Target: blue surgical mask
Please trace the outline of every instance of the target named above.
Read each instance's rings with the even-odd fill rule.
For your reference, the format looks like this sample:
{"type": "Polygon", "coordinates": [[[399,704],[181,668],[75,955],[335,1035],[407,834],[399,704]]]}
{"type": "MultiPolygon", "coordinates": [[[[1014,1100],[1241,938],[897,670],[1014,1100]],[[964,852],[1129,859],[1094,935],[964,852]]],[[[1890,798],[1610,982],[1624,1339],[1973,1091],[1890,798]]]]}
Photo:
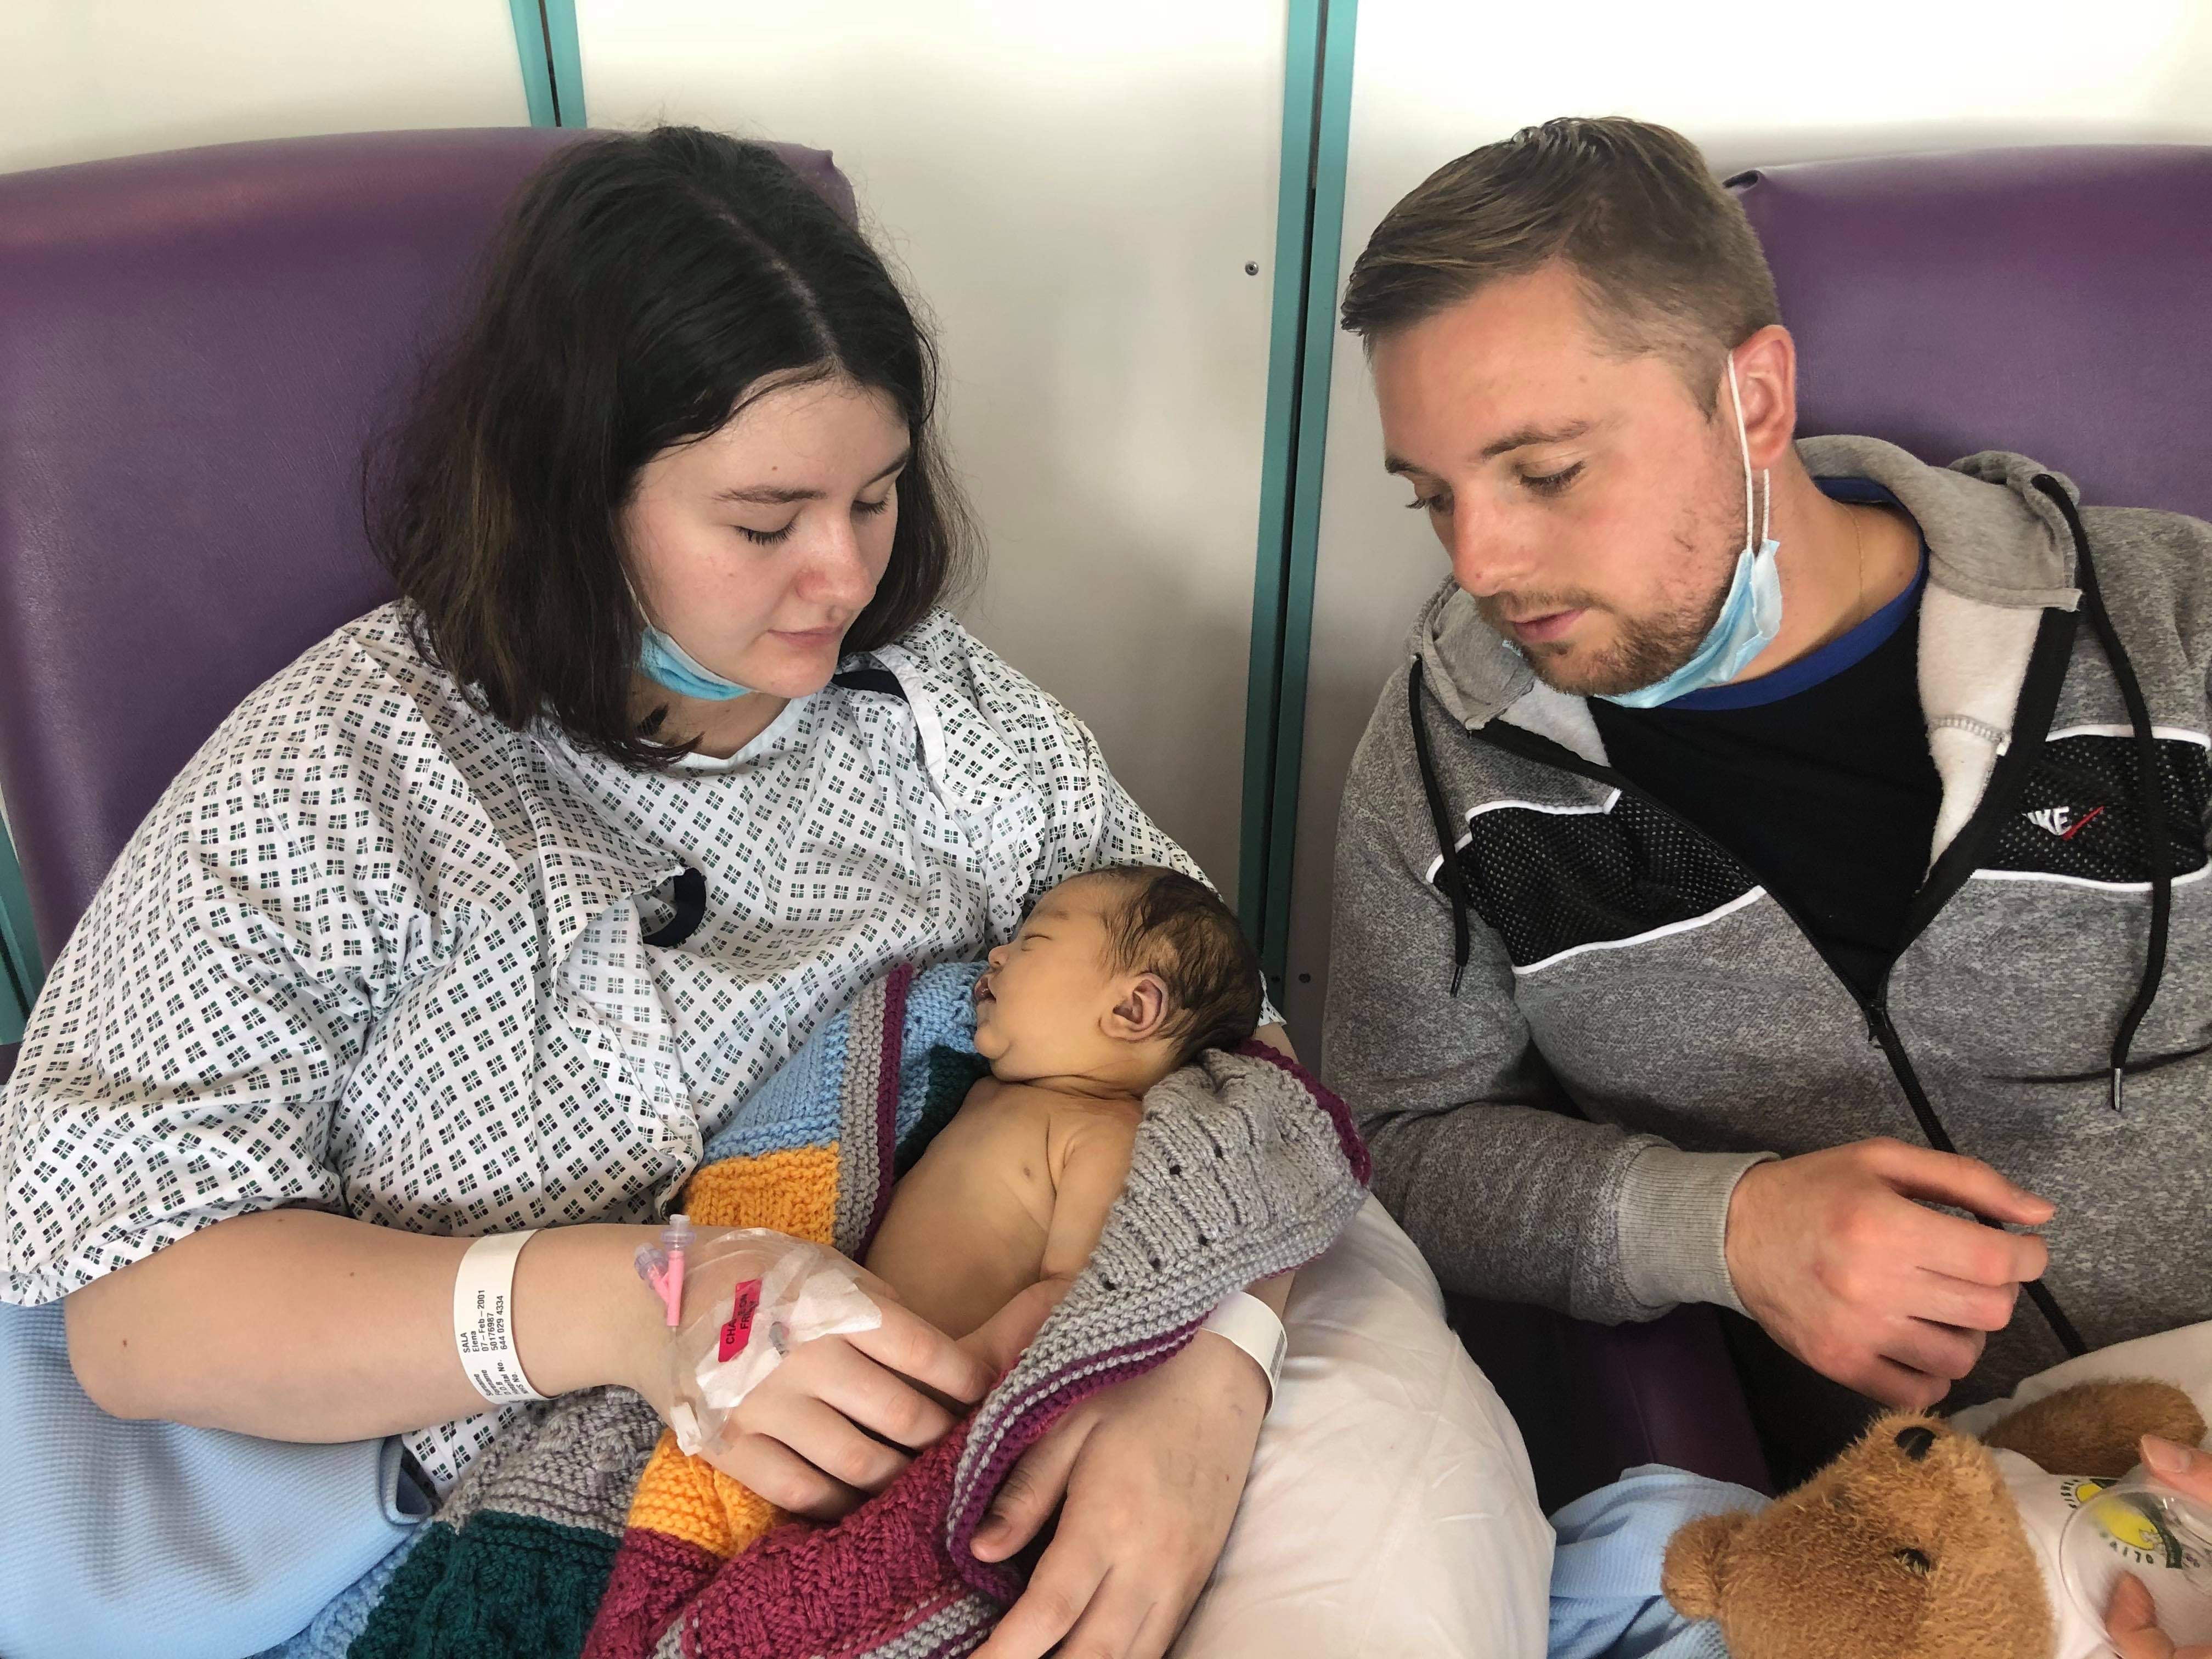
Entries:
{"type": "Polygon", "coordinates": [[[723,702],[753,694],[753,689],[732,681],[702,665],[670,635],[648,623],[643,628],[640,653],[640,667],[646,675],[665,689],[685,696],[708,701],[723,702]]]}
{"type": "Polygon", "coordinates": [[[1731,682],[1774,641],[1782,623],[1783,602],[1778,562],[1778,542],[1769,535],[1771,491],[1766,473],[1759,477],[1759,540],[1752,540],[1753,502],[1753,477],[1732,355],[1729,356],[1728,371],[1743,463],[1746,493],[1746,538],[1722,611],[1694,653],[1677,669],[1656,684],[1626,693],[1606,696],[1605,700],[1629,708],[1650,708],[1699,690],[1731,682]]]}
{"type": "Polygon", "coordinates": [[[653,624],[646,616],[633,586],[629,593],[642,621],[639,666],[647,676],[665,689],[679,695],[704,701],[726,702],[754,693],[754,690],[723,677],[698,661],[669,635],[653,624]]]}

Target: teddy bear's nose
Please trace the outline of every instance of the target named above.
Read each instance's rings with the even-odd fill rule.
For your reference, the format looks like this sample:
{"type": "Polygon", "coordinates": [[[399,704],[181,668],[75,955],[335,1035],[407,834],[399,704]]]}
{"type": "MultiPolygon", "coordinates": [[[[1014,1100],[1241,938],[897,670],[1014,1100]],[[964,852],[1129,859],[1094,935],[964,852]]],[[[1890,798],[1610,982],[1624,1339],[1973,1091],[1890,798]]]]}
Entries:
{"type": "Polygon", "coordinates": [[[1935,1442],[1936,1437],[1932,1431],[1923,1426],[1915,1425],[1902,1430],[1895,1436],[1895,1443],[1905,1454],[1910,1460],[1917,1462],[1924,1459],[1935,1442]]]}

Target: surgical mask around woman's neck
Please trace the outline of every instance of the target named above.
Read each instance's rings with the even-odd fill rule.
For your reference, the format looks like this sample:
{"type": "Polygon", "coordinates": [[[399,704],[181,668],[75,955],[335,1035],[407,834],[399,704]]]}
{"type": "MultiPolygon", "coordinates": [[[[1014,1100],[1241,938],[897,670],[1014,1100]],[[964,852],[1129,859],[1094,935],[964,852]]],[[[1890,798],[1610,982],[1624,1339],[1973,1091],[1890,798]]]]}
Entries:
{"type": "Polygon", "coordinates": [[[652,623],[626,574],[624,582],[642,623],[639,658],[639,669],[657,684],[678,695],[708,702],[730,702],[756,691],[703,665],[669,635],[652,623]]]}
{"type": "Polygon", "coordinates": [[[698,662],[672,636],[647,622],[642,629],[639,665],[641,671],[659,685],[678,695],[708,702],[727,702],[756,692],[754,689],[728,679],[698,662]]]}
{"type": "Polygon", "coordinates": [[[1652,685],[1616,695],[1602,694],[1606,700],[1627,708],[1650,708],[1699,690],[1734,681],[1773,641],[1782,626],[1783,600],[1778,563],[1778,542],[1770,536],[1771,486],[1767,472],[1759,474],[1759,541],[1752,541],[1753,507],[1753,477],[1733,355],[1727,358],[1729,386],[1738,432],[1746,489],[1746,537],[1722,611],[1694,653],[1676,670],[1652,685]]]}

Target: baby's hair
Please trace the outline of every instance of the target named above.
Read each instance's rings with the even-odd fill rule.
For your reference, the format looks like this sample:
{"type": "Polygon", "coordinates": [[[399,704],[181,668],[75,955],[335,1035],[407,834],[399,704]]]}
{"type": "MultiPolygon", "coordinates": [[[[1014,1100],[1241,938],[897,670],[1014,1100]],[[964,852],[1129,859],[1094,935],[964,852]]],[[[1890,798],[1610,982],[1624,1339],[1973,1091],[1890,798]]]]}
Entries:
{"type": "Polygon", "coordinates": [[[1161,1035],[1175,1046],[1177,1065],[1185,1064],[1205,1048],[1232,1049],[1253,1036],[1263,1009],[1261,963],[1232,911],[1206,884],[1176,870],[1155,865],[1107,866],[1090,873],[1113,878],[1127,895],[1108,907],[1104,917],[1112,964],[1116,971],[1154,972],[1165,985],[1171,1006],[1161,1035]]]}

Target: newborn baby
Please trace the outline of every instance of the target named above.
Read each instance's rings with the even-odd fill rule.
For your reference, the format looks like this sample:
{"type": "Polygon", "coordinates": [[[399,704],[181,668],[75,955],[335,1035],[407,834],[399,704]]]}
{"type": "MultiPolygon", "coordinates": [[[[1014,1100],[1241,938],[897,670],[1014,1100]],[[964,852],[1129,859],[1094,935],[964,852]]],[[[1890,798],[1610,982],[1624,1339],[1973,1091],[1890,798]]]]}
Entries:
{"type": "Polygon", "coordinates": [[[991,1067],[896,1188],[863,1264],[892,1286],[913,1310],[956,1338],[977,1330],[1030,1286],[1054,1282],[1063,1292],[1086,1263],[1126,1178],[1145,1092],[1205,1048],[1232,1048],[1252,1036],[1261,1010],[1261,968],[1231,912],[1205,884],[1170,869],[1138,866],[1109,867],[1069,879],[1042,896],[1011,942],[994,949],[975,988],[975,1049],[991,1067]]]}

